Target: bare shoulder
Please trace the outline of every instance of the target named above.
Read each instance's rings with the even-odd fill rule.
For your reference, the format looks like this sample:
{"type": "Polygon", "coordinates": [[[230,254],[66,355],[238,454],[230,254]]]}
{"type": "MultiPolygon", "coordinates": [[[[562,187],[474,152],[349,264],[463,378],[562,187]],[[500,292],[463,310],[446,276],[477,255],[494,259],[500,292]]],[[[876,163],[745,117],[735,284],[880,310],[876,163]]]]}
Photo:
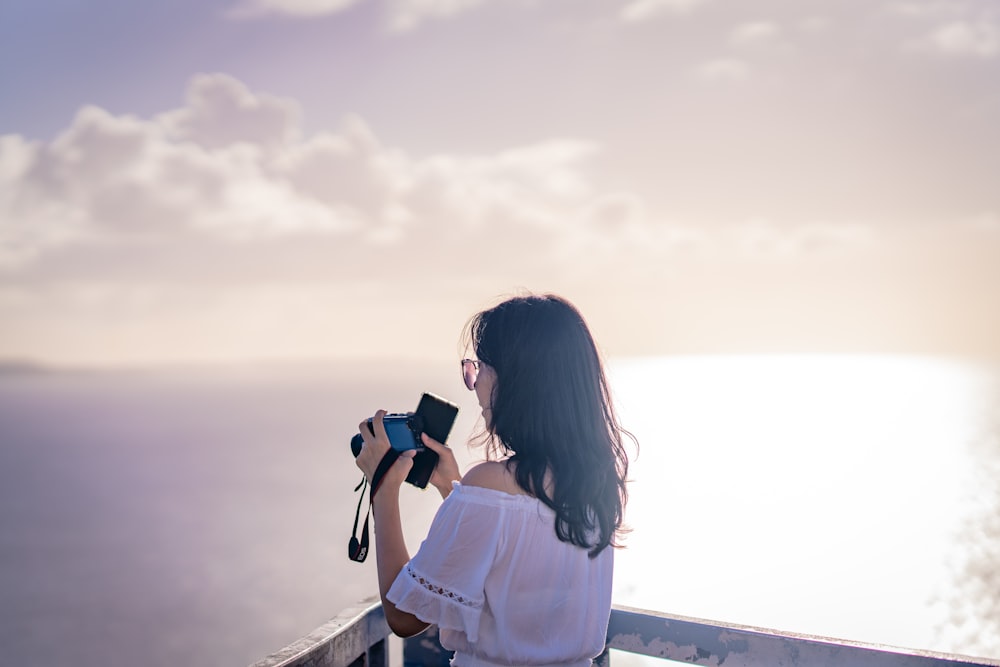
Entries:
{"type": "Polygon", "coordinates": [[[497,490],[513,494],[525,494],[524,490],[518,486],[513,475],[508,469],[505,463],[501,461],[488,461],[476,465],[467,471],[461,482],[464,486],[473,486],[497,490]]]}

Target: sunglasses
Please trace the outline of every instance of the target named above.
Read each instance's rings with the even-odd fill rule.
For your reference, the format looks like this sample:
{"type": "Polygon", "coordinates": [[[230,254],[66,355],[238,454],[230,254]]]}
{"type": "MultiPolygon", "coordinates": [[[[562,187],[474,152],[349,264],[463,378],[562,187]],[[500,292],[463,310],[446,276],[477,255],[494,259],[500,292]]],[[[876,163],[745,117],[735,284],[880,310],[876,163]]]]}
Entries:
{"type": "Polygon", "coordinates": [[[461,360],[462,376],[466,386],[470,391],[474,390],[476,381],[478,377],[481,362],[477,360],[467,359],[461,360]]]}

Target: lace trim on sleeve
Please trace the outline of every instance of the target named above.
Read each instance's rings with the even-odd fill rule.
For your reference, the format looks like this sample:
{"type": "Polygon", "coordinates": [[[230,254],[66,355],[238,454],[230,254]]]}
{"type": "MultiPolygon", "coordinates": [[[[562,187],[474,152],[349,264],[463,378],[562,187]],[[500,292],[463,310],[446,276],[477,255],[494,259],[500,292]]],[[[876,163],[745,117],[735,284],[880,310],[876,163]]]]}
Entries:
{"type": "Polygon", "coordinates": [[[482,601],[474,600],[435,584],[413,570],[411,566],[407,563],[406,571],[410,578],[418,585],[430,592],[453,601],[461,605],[474,609],[481,609],[483,604],[482,601]]]}

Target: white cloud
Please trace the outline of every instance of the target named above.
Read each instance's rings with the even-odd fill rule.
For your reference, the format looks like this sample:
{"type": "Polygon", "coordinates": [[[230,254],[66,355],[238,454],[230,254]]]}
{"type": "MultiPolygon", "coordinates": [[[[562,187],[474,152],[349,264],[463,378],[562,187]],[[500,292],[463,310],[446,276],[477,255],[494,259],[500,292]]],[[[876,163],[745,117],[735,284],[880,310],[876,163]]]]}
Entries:
{"type": "Polygon", "coordinates": [[[700,78],[707,81],[743,81],[750,77],[750,69],[749,65],[738,59],[721,58],[706,62],[698,66],[696,70],[696,75],[700,78]]]}
{"type": "Polygon", "coordinates": [[[740,24],[732,30],[730,38],[733,43],[739,45],[750,45],[770,42],[776,38],[781,32],[780,27],[777,23],[770,21],[755,21],[740,24]]]}
{"type": "Polygon", "coordinates": [[[396,31],[407,31],[416,27],[422,22],[429,19],[443,19],[450,18],[475,7],[486,4],[489,0],[390,0],[388,4],[388,21],[390,29],[396,31]]]}
{"type": "Polygon", "coordinates": [[[191,141],[207,148],[217,148],[243,142],[267,148],[279,148],[297,138],[300,115],[299,107],[294,101],[265,94],[253,93],[241,82],[226,74],[200,74],[193,78],[188,89],[185,107],[161,115],[157,120],[177,139],[191,141]]]}
{"type": "MultiPolygon", "coordinates": [[[[425,21],[430,20],[451,18],[474,8],[494,2],[496,0],[380,0],[389,31],[402,32],[414,29],[425,21]]],[[[227,11],[227,15],[234,19],[257,19],[272,16],[281,16],[300,19],[307,19],[338,14],[370,0],[244,0],[227,11]]]]}
{"type": "MultiPolygon", "coordinates": [[[[161,242],[204,235],[245,239],[304,232],[321,233],[339,232],[352,226],[342,210],[301,195],[290,182],[273,172],[270,155],[276,150],[271,133],[234,133],[224,125],[199,127],[196,133],[177,132],[176,118],[197,118],[202,107],[191,107],[150,120],[114,116],[94,106],[79,111],[70,127],[49,144],[29,146],[16,138],[6,138],[0,157],[3,189],[9,193],[0,214],[5,245],[18,250],[5,253],[7,265],[21,264],[46,251],[77,243],[81,246],[161,242]]],[[[194,87],[203,90],[216,84],[214,93],[230,90],[230,80],[199,78],[194,87]]],[[[224,94],[214,98],[223,109],[228,103],[224,94]]]]}
{"type": "Polygon", "coordinates": [[[971,3],[942,0],[928,0],[924,2],[899,2],[887,7],[890,13],[904,17],[922,28],[922,35],[903,42],[903,49],[907,51],[929,53],[952,58],[992,58],[1000,56],[1000,15],[993,3],[971,3]]]}
{"type": "Polygon", "coordinates": [[[199,75],[192,81],[185,106],[147,119],[113,115],[96,107],[82,108],[70,126],[52,142],[33,145],[16,135],[0,138],[0,269],[19,270],[52,253],[65,254],[63,272],[76,265],[101,268],[98,263],[72,260],[96,252],[152,252],[151,247],[188,252],[192,262],[201,257],[209,274],[231,246],[242,258],[253,246],[268,254],[267,243],[344,245],[411,242],[416,249],[486,235],[499,244],[517,245],[527,238],[537,241],[533,251],[543,256],[557,234],[568,232],[596,196],[585,172],[598,147],[586,141],[558,139],[484,155],[433,155],[418,158],[384,144],[360,117],[348,118],[339,130],[302,138],[295,102],[251,92],[240,82],[225,75],[199,75]]]}
{"type": "Polygon", "coordinates": [[[533,146],[505,151],[490,157],[433,156],[412,164],[410,186],[404,190],[398,203],[408,216],[418,220],[450,221],[486,235],[497,244],[530,247],[538,241],[550,247],[559,235],[573,232],[572,223],[579,211],[594,196],[581,169],[582,163],[596,150],[593,145],[581,141],[555,140],[533,146]]]}
{"type": "MultiPolygon", "coordinates": [[[[387,143],[360,117],[348,117],[338,128],[305,137],[295,102],[250,91],[241,82],[221,74],[195,77],[183,107],[146,118],[117,116],[95,106],[81,109],[67,129],[50,142],[30,142],[17,135],[0,138],[0,321],[18,323],[0,334],[0,354],[136,359],[163,357],[248,355],[276,350],[319,353],[334,346],[377,351],[392,343],[392,332],[357,331],[347,324],[358,310],[382,318],[384,298],[410,291],[475,298],[519,284],[544,289],[585,285],[612,274],[625,288],[656,289],[666,261],[697,261],[704,256],[809,257],[818,249],[848,247],[857,240],[841,227],[795,228],[763,225],[739,232],[658,218],[639,194],[603,188],[591,173],[602,147],[581,139],[553,138],[490,153],[416,155],[387,143]]],[[[725,60],[710,75],[730,77],[745,70],[725,60]]],[[[408,322],[421,315],[426,300],[408,302],[408,322]]]]}
{"type": "Polygon", "coordinates": [[[411,161],[403,152],[383,146],[362,119],[350,116],[345,122],[339,133],[326,132],[289,146],[274,159],[273,170],[288,180],[298,192],[328,206],[349,209],[355,217],[367,220],[378,220],[385,217],[393,202],[409,186],[411,161]]]}
{"type": "Polygon", "coordinates": [[[954,0],[903,0],[887,4],[887,11],[903,16],[920,18],[929,17],[937,17],[956,14],[965,11],[965,3],[954,0]]]}
{"type": "Polygon", "coordinates": [[[273,15],[282,15],[291,17],[306,18],[328,15],[338,13],[350,8],[364,0],[245,0],[229,10],[228,14],[231,18],[244,19],[257,18],[273,15]]]}
{"type": "Polygon", "coordinates": [[[40,248],[56,246],[71,242],[81,236],[80,212],[62,205],[59,196],[47,197],[40,191],[46,188],[45,183],[32,183],[45,178],[38,170],[43,152],[39,145],[27,142],[17,135],[0,136],[0,270],[7,267],[18,267],[30,263],[37,255],[40,248]]]}
{"type": "MultiPolygon", "coordinates": [[[[53,142],[30,142],[15,134],[0,139],[0,321],[17,324],[0,333],[0,354],[72,360],[126,360],[247,357],[262,354],[320,354],[342,349],[384,349],[399,333],[356,330],[347,323],[359,313],[384,318],[387,298],[431,289],[436,303],[471,291],[478,297],[515,284],[548,285],[587,265],[565,251],[575,239],[591,239],[585,220],[592,205],[607,196],[590,182],[588,171],[599,147],[576,139],[552,139],[489,154],[415,156],[383,142],[362,118],[350,117],[338,129],[303,137],[294,104],[251,92],[232,78],[217,75],[196,77],[184,107],[148,118],[117,116],[97,107],[85,107],[53,142]]],[[[395,309],[408,321],[417,322],[429,300],[410,299],[395,309]]],[[[454,333],[432,326],[417,327],[428,345],[454,333]]],[[[611,223],[602,230],[606,241],[627,231],[611,223]]],[[[597,239],[576,249],[583,253],[600,246],[597,239]]]]}
{"type": "Polygon", "coordinates": [[[767,259],[774,258],[788,258],[830,253],[846,249],[855,250],[872,246],[875,240],[874,230],[870,226],[856,223],[839,224],[819,222],[805,224],[789,228],[780,226],[766,220],[751,220],[726,228],[721,235],[722,243],[731,247],[737,254],[767,259]]]}
{"type": "Polygon", "coordinates": [[[926,43],[931,49],[939,53],[950,56],[965,56],[991,58],[1000,55],[1000,27],[986,19],[977,21],[956,21],[948,23],[939,27],[928,36],[926,43]]]}
{"type": "Polygon", "coordinates": [[[689,13],[699,6],[706,4],[709,0],[631,0],[621,9],[620,18],[625,21],[638,23],[665,15],[689,13]]]}
{"type": "MultiPolygon", "coordinates": [[[[426,21],[449,19],[477,8],[493,5],[511,4],[511,0],[504,2],[500,0],[239,0],[237,4],[226,12],[227,16],[234,19],[258,19],[273,16],[281,16],[296,19],[308,19],[339,14],[367,2],[379,4],[389,31],[400,33],[415,29],[426,21]]],[[[638,23],[664,16],[688,14],[711,0],[623,0],[614,0],[621,5],[617,18],[628,23],[638,23]]],[[[541,0],[523,0],[528,6],[541,0]]]]}

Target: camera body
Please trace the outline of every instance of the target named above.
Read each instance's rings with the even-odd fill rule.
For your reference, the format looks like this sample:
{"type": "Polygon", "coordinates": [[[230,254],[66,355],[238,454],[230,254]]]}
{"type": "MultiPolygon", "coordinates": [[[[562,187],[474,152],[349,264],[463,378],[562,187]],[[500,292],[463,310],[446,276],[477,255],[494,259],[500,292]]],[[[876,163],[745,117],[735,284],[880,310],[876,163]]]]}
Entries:
{"type": "MultiPolygon", "coordinates": [[[[425,489],[439,458],[437,453],[423,445],[421,435],[425,433],[437,442],[445,444],[459,410],[457,405],[431,393],[423,393],[415,412],[384,414],[383,421],[390,444],[396,455],[405,451],[412,450],[416,452],[411,470],[406,479],[407,483],[425,489]]],[[[352,454],[357,458],[363,445],[363,437],[358,432],[351,440],[352,454]]],[[[373,419],[369,419],[366,425],[370,432],[374,434],[373,419]]]]}
{"type": "MultiPolygon", "coordinates": [[[[398,452],[413,450],[420,452],[426,450],[420,437],[424,431],[424,419],[416,413],[410,412],[408,413],[393,413],[384,415],[383,422],[391,447],[398,452]]],[[[351,443],[352,451],[355,457],[359,455],[363,442],[360,432],[353,437],[351,443]]],[[[374,434],[373,418],[369,418],[366,423],[370,433],[374,434]]]]}

